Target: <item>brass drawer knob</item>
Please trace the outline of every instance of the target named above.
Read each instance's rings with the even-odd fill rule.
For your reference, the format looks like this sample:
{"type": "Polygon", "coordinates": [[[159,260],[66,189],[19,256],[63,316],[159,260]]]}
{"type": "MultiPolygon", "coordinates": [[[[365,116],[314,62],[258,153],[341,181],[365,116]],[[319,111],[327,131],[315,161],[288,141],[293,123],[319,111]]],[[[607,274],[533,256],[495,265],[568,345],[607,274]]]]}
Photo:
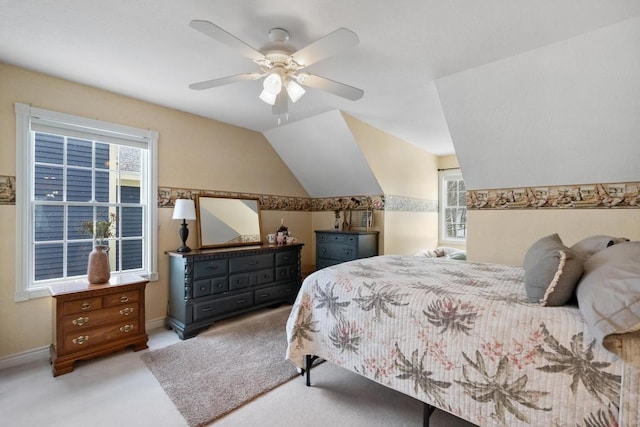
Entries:
{"type": "Polygon", "coordinates": [[[121,310],[120,309],[120,314],[123,315],[128,316],[128,315],[133,313],[134,312],[134,308],[127,307],[121,310]]]}
{"type": "Polygon", "coordinates": [[[121,303],[125,303],[129,301],[129,300],[128,296],[124,295],[120,297],[120,301],[121,303]]]}
{"type": "Polygon", "coordinates": [[[73,343],[79,345],[81,345],[88,341],[89,337],[87,336],[80,336],[72,340],[73,343]]]}
{"type": "Polygon", "coordinates": [[[83,302],[80,308],[82,309],[80,310],[87,310],[91,308],[91,303],[87,301],[86,301],[84,302],[83,302]]]}
{"type": "Polygon", "coordinates": [[[88,317],[80,317],[76,319],[75,319],[72,321],[73,325],[80,326],[81,326],[88,322],[88,317]]]}
{"type": "Polygon", "coordinates": [[[121,327],[120,326],[120,331],[124,333],[127,333],[133,330],[134,329],[134,325],[132,324],[128,325],[125,325],[121,327]]]}

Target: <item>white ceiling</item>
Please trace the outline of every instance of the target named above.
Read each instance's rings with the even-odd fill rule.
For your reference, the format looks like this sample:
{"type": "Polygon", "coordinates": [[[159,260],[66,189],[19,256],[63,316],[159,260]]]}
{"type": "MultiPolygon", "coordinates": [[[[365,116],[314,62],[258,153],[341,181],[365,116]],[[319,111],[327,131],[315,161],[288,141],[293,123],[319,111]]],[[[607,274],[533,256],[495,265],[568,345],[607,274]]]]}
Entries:
{"type": "Polygon", "coordinates": [[[364,89],[364,98],[354,102],[312,89],[298,102],[290,106],[290,123],[339,109],[365,122],[438,155],[454,153],[454,149],[435,83],[438,79],[522,53],[640,15],[640,0],[405,0],[383,1],[359,0],[202,0],[186,1],[164,0],[44,0],[34,1],[0,0],[0,61],[12,64],[261,132],[276,128],[278,123],[269,106],[258,100],[261,81],[244,82],[203,91],[193,91],[188,88],[189,83],[257,70],[250,60],[189,27],[191,19],[210,20],[257,49],[268,43],[268,31],[275,26],[289,30],[293,47],[299,49],[340,27],[346,27],[358,34],[361,44],[355,49],[309,66],[309,72],[364,89]]]}

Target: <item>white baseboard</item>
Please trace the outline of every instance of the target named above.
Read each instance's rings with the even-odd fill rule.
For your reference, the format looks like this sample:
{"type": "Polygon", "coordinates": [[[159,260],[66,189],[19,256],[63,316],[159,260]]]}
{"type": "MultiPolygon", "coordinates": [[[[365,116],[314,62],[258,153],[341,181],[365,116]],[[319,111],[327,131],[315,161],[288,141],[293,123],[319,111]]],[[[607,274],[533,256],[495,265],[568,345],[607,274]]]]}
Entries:
{"type": "MultiPolygon", "coordinates": [[[[11,355],[2,357],[0,357],[0,370],[14,367],[26,364],[31,362],[49,360],[50,355],[49,351],[50,345],[11,355]]],[[[145,322],[145,327],[147,331],[160,327],[164,327],[165,323],[165,317],[156,319],[145,322]]]]}
{"type": "Polygon", "coordinates": [[[49,352],[49,345],[44,347],[38,348],[0,358],[0,370],[4,369],[18,366],[32,362],[39,361],[48,360],[50,355],[49,352]]]}

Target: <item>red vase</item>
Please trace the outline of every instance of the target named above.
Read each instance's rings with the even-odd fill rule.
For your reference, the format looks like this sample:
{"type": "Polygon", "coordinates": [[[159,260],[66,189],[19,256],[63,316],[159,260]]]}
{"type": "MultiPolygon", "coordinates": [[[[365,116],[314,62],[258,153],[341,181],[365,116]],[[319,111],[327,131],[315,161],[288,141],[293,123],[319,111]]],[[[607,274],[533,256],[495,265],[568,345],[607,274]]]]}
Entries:
{"type": "Polygon", "coordinates": [[[109,251],[109,246],[103,245],[96,245],[89,256],[87,273],[88,277],[88,282],[91,284],[103,284],[108,282],[110,278],[109,251]]]}

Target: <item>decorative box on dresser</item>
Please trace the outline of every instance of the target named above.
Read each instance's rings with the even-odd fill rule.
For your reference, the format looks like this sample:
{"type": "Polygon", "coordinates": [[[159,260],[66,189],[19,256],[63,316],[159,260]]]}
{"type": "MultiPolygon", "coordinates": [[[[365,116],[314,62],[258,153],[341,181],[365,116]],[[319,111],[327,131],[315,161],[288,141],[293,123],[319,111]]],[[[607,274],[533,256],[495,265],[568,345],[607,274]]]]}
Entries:
{"type": "Polygon", "coordinates": [[[169,256],[170,281],[168,314],[165,326],[175,330],[181,339],[190,338],[212,325],[215,321],[266,306],[276,305],[283,302],[293,304],[301,283],[301,251],[303,244],[291,244],[287,245],[261,245],[240,247],[194,250],[190,252],[166,252],[169,256]]]}
{"type": "Polygon", "coordinates": [[[136,351],[148,348],[147,344],[148,338],[145,329],[145,288],[148,281],[138,276],[129,274],[111,278],[107,284],[90,284],[85,280],[70,281],[50,286],[50,292],[53,298],[53,343],[50,348],[53,377],[74,371],[74,361],[88,359],[111,353],[130,346],[136,351]]]}
{"type": "Polygon", "coordinates": [[[316,270],[349,261],[378,255],[378,231],[352,231],[330,230],[316,230],[316,270]]]}

